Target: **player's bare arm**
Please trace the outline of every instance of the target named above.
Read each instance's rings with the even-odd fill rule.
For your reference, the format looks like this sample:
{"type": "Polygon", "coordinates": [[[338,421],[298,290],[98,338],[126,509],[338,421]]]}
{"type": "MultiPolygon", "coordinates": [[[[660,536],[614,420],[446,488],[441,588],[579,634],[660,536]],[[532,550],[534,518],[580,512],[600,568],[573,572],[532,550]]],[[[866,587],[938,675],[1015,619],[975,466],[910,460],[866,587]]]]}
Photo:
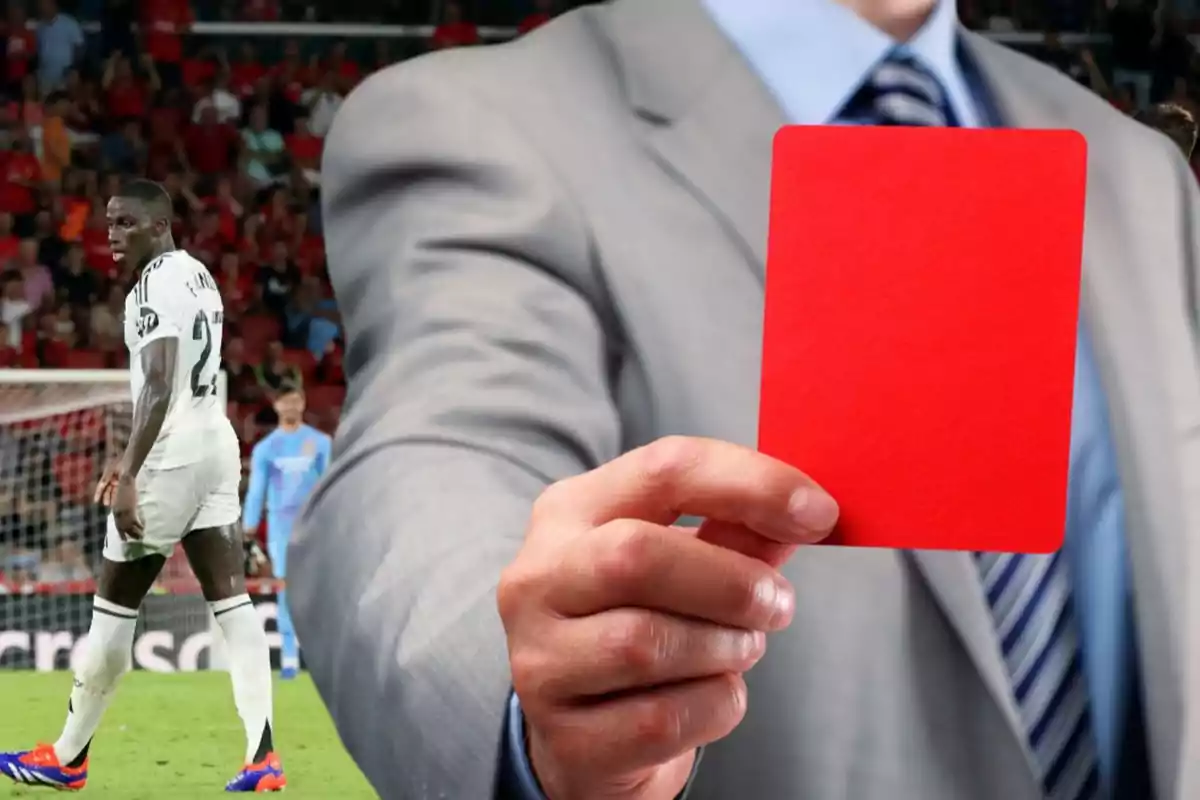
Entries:
{"type": "Polygon", "coordinates": [[[139,354],[145,378],[140,394],[135,400],[131,436],[119,466],[111,504],[118,531],[124,538],[141,539],[143,525],[137,514],[136,478],[161,431],[171,404],[178,353],[178,340],[174,338],[162,338],[148,343],[139,354]]]}

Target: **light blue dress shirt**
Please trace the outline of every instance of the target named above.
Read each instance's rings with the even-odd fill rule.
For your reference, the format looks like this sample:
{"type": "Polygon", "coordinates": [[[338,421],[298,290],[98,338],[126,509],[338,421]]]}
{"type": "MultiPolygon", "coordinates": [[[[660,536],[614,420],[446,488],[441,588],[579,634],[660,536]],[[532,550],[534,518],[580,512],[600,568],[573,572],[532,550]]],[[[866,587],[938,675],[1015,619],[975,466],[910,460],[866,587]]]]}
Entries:
{"type": "MultiPolygon", "coordinates": [[[[835,124],[841,111],[878,63],[899,46],[937,76],[945,88],[952,115],[961,127],[999,126],[1000,120],[980,80],[959,47],[957,15],[952,0],[941,0],[927,23],[903,46],[833,0],[704,0],[708,12],[772,94],[788,120],[796,124],[835,124]]],[[[1076,363],[1067,524],[1065,548],[1081,630],[1084,662],[1103,781],[1111,788],[1121,757],[1126,716],[1132,694],[1133,632],[1123,505],[1106,403],[1082,319],[1076,363]]],[[[505,783],[526,800],[542,800],[524,750],[523,725],[518,701],[513,694],[508,713],[505,783]]]]}

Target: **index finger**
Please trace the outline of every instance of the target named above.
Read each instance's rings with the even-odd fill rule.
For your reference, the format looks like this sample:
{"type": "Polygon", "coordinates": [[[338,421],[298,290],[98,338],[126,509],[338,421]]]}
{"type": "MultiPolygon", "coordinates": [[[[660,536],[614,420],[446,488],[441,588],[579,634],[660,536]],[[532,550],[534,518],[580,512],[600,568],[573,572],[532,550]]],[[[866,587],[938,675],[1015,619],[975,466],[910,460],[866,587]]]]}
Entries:
{"type": "Polygon", "coordinates": [[[633,518],[668,525],[683,515],[694,515],[743,526],[770,540],[787,544],[802,544],[822,540],[832,529],[838,518],[838,505],[824,490],[798,469],[746,447],[713,439],[686,437],[668,437],[629,452],[592,471],[560,482],[546,491],[534,507],[534,520],[560,532],[565,527],[593,528],[616,519],[633,518]]]}

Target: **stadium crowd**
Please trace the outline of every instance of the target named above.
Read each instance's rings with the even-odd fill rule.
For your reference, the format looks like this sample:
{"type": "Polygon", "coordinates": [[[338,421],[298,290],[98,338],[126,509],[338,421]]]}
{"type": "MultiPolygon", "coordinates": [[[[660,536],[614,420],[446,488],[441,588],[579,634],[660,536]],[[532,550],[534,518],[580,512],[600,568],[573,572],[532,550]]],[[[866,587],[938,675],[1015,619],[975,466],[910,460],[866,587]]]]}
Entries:
{"type": "MultiPolygon", "coordinates": [[[[123,368],[122,311],[135,276],[114,264],[108,246],[104,206],[124,176],[138,174],[162,182],[175,202],[175,241],[209,266],[221,289],[228,314],[223,357],[230,414],[247,449],[274,423],[271,396],[283,381],[297,381],[306,388],[310,423],[332,432],[344,393],[342,330],[328,281],[321,237],[319,164],[323,138],[344,96],[367,74],[413,52],[479,43],[478,22],[514,25],[522,33],[545,23],[562,2],[479,2],[476,10],[452,1],[427,5],[399,0],[364,4],[310,0],[114,0],[60,9],[57,0],[37,0],[36,9],[9,0],[0,38],[6,45],[0,80],[0,368],[123,368]],[[415,44],[392,39],[231,40],[190,34],[195,19],[277,21],[428,22],[435,13],[440,19],[429,38],[415,44]],[[80,20],[104,21],[90,34],[80,20]]],[[[1134,0],[1098,7],[1084,0],[1036,3],[960,0],[960,15],[970,26],[1000,32],[1054,30],[1025,48],[1130,111],[1163,98],[1194,109],[1197,62],[1185,18],[1134,0]],[[1057,30],[1110,33],[1111,45],[1103,52],[1065,45],[1057,30]]],[[[0,425],[0,588],[26,582],[85,578],[104,523],[89,501],[104,443],[94,433],[104,422],[63,424],[42,421],[0,425]]]]}

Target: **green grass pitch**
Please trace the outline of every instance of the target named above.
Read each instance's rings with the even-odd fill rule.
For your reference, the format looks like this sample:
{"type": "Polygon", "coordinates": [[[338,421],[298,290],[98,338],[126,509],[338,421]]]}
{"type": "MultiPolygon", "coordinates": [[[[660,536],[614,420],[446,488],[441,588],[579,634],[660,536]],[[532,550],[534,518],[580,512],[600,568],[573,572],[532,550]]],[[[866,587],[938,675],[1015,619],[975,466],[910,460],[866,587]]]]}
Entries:
{"type": "MultiPolygon", "coordinates": [[[[175,797],[184,800],[229,797],[222,788],[240,767],[244,754],[244,733],[234,707],[228,674],[221,672],[162,674],[139,671],[125,675],[90,749],[89,782],[81,793],[59,793],[52,789],[15,786],[0,775],[0,799],[77,796],[84,800],[158,800],[175,797]]],[[[341,745],[328,714],[306,674],[295,680],[274,682],[276,742],[290,784],[281,796],[291,800],[371,800],[377,797],[341,745]]],[[[56,738],[64,719],[72,678],[68,672],[0,671],[0,750],[22,749],[56,738]]]]}

